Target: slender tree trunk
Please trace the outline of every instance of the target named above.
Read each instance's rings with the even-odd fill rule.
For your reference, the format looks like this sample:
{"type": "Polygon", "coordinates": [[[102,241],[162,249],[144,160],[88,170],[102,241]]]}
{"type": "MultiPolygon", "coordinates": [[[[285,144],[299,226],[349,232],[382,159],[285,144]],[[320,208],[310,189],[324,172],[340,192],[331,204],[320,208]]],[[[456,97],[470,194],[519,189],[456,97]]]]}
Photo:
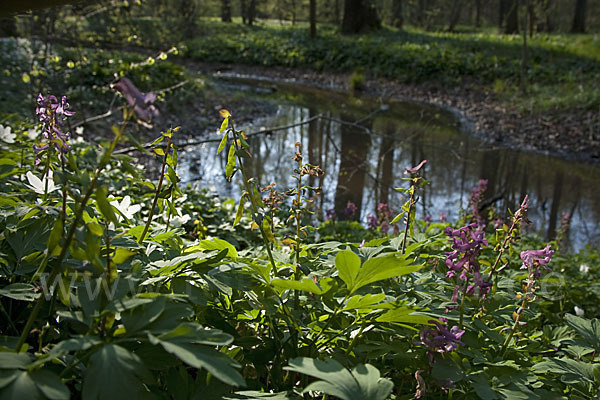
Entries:
{"type": "Polygon", "coordinates": [[[392,16],[392,25],[398,29],[402,29],[404,20],[403,17],[403,7],[402,0],[395,0],[393,1],[392,16]]]}
{"type": "Polygon", "coordinates": [[[462,7],[463,9],[463,1],[461,0],[455,0],[456,1],[452,2],[452,6],[449,24],[448,29],[449,32],[453,32],[460,18],[462,7]]]}
{"type": "Polygon", "coordinates": [[[317,35],[316,20],[316,10],[317,6],[316,4],[316,0],[310,0],[310,10],[309,14],[310,24],[310,37],[314,39],[317,35]]]}
{"type": "Polygon", "coordinates": [[[477,28],[481,27],[481,0],[475,0],[475,25],[477,28]]]}
{"type": "Polygon", "coordinates": [[[256,0],[250,0],[249,6],[248,9],[248,25],[251,26],[252,26],[255,20],[256,14],[256,0]]]}
{"type": "MultiPolygon", "coordinates": [[[[336,215],[341,219],[355,220],[359,220],[362,208],[362,201],[365,185],[367,157],[371,139],[369,135],[362,130],[346,125],[341,125],[341,156],[339,173],[334,202],[336,215]],[[355,213],[351,215],[344,213],[349,202],[353,203],[357,208],[355,213]]],[[[341,118],[348,121],[353,119],[351,116],[342,114],[341,118]]]]}
{"type": "Polygon", "coordinates": [[[221,9],[221,18],[222,22],[224,22],[228,23],[232,22],[231,9],[231,7],[230,0],[222,0],[221,9]]]}
{"type": "Polygon", "coordinates": [[[571,31],[573,33],[585,33],[586,28],[585,25],[585,19],[587,8],[587,0],[576,0],[574,16],[571,31]]]}
{"type": "Polygon", "coordinates": [[[515,34],[519,33],[518,0],[510,0],[508,3],[508,7],[507,11],[506,20],[504,28],[504,34],[515,34]]]}
{"type": "Polygon", "coordinates": [[[341,21],[340,20],[341,9],[340,8],[340,0],[335,0],[334,3],[334,14],[335,12],[334,19],[334,23],[337,25],[339,25],[341,21]]]}
{"type": "Polygon", "coordinates": [[[343,34],[354,34],[379,29],[381,24],[372,0],[345,0],[344,15],[341,30],[343,34]]]}
{"type": "Polygon", "coordinates": [[[507,0],[499,0],[499,7],[498,18],[499,16],[498,23],[498,28],[500,32],[503,32],[504,22],[506,11],[506,4],[507,0]]]}
{"type": "Polygon", "coordinates": [[[248,23],[248,0],[240,0],[241,13],[243,25],[248,23]]]}
{"type": "Polygon", "coordinates": [[[563,176],[562,172],[557,172],[555,176],[553,193],[548,225],[547,238],[549,241],[555,238],[559,211],[561,198],[562,194],[563,180],[563,176]]]}

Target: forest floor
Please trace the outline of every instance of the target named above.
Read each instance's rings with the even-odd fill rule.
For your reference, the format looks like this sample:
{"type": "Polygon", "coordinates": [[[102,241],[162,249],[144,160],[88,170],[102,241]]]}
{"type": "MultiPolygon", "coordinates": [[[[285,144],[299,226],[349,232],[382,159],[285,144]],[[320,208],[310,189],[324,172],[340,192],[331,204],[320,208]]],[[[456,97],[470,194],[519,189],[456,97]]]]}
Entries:
{"type": "MultiPolygon", "coordinates": [[[[432,83],[410,84],[395,82],[388,79],[365,78],[356,94],[428,103],[453,111],[457,114],[465,128],[491,144],[515,148],[587,163],[600,163],[600,110],[572,109],[561,111],[538,111],[534,113],[524,113],[516,106],[512,106],[495,94],[476,84],[464,84],[459,86],[447,87],[432,83]]],[[[324,72],[317,72],[309,69],[208,63],[191,62],[183,62],[192,70],[217,76],[231,76],[245,78],[267,80],[315,87],[334,91],[351,92],[351,74],[324,72]]]]}

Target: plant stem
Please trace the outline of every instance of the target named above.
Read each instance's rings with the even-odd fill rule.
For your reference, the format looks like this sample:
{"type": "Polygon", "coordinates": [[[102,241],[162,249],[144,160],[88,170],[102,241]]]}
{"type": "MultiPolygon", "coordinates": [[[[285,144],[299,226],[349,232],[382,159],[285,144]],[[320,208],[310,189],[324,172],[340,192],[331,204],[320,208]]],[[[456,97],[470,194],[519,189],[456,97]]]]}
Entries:
{"type": "Polygon", "coordinates": [[[414,192],[415,194],[414,185],[414,181],[412,181],[411,184],[410,197],[409,202],[409,206],[407,214],[404,235],[402,243],[402,254],[405,254],[406,245],[408,232],[409,230],[410,220],[412,209],[414,202],[414,192]]]}
{"type": "Polygon", "coordinates": [[[500,262],[501,258],[508,247],[509,242],[513,231],[516,227],[518,220],[516,217],[508,231],[506,236],[503,241],[501,248],[499,249],[499,253],[491,269],[490,275],[488,277],[487,282],[489,283],[493,277],[500,262]]]}
{"type": "MultiPolygon", "coordinates": [[[[235,148],[238,161],[240,168],[239,168],[242,173],[245,188],[248,194],[254,215],[254,216],[258,215],[258,209],[252,188],[246,174],[242,159],[239,153],[240,148],[237,142],[238,138],[238,134],[234,128],[234,124],[232,119],[230,119],[231,129],[233,133],[233,141],[235,148]]],[[[267,237],[262,224],[257,223],[268,255],[269,260],[271,264],[273,272],[277,271],[276,270],[275,262],[270,248],[270,242],[267,237]]]]}
{"type": "Polygon", "coordinates": [[[154,210],[156,207],[162,186],[163,180],[164,180],[165,170],[167,163],[167,158],[170,151],[171,141],[173,137],[169,136],[164,156],[159,180],[156,191],[146,224],[143,232],[138,241],[139,244],[141,244],[145,238],[148,231],[154,215],[154,210]]]}
{"type": "Polygon", "coordinates": [[[462,295],[460,307],[459,327],[461,330],[463,327],[463,322],[464,308],[464,304],[466,295],[467,287],[467,282],[465,282],[464,289],[462,295]]]}
{"type": "MultiPolygon", "coordinates": [[[[69,229],[62,248],[55,265],[51,272],[48,280],[51,284],[62,269],[62,263],[65,257],[78,225],[81,220],[86,205],[94,191],[99,176],[108,163],[114,150],[127,123],[128,119],[125,119],[108,149],[105,152],[96,170],[94,177],[75,214],[75,218],[69,229]]],[[[25,324],[15,348],[16,352],[20,352],[32,326],[37,316],[42,305],[45,301],[45,295],[40,295],[35,304],[25,324]]],[[[39,271],[33,276],[37,276],[44,271],[39,271]]],[[[46,259],[51,255],[46,253],[46,259]]]]}
{"type": "Polygon", "coordinates": [[[522,313],[526,306],[527,306],[528,300],[527,294],[525,294],[524,298],[514,323],[508,336],[504,343],[501,352],[503,356],[506,352],[508,346],[517,329],[522,313]]]}

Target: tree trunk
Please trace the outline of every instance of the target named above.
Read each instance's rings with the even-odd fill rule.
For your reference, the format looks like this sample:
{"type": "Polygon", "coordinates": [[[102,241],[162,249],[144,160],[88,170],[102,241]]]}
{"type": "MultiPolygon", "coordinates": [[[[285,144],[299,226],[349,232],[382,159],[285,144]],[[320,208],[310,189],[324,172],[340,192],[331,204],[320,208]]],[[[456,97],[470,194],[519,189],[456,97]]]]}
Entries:
{"type": "Polygon", "coordinates": [[[247,15],[248,25],[251,26],[252,26],[256,16],[256,0],[250,0],[249,6],[248,9],[248,17],[247,15]]]}
{"type": "Polygon", "coordinates": [[[575,11],[571,31],[573,33],[585,33],[585,19],[587,7],[587,0],[577,0],[575,6],[575,11]]]}
{"type": "Polygon", "coordinates": [[[310,0],[310,10],[309,14],[310,24],[310,37],[312,38],[316,38],[317,34],[316,21],[316,10],[317,6],[316,4],[316,0],[310,0]]]}
{"type": "Polygon", "coordinates": [[[361,33],[378,29],[381,25],[380,21],[375,8],[371,0],[345,0],[344,16],[342,23],[341,32],[344,34],[352,34],[361,33]]]}
{"type": "Polygon", "coordinates": [[[392,26],[393,26],[399,29],[402,29],[404,20],[403,15],[403,7],[402,0],[395,0],[394,2],[393,0],[392,11],[392,26]]]}
{"type": "Polygon", "coordinates": [[[504,29],[505,34],[519,34],[518,4],[518,0],[511,0],[506,4],[508,5],[505,24],[504,29]]]}
{"type": "Polygon", "coordinates": [[[0,36],[5,37],[14,37],[18,36],[17,31],[16,25],[16,21],[15,17],[2,17],[4,18],[0,18],[0,36]]]}
{"type": "Polygon", "coordinates": [[[507,0],[499,0],[499,10],[498,17],[499,15],[498,24],[498,28],[501,33],[503,31],[505,15],[506,13],[506,4],[507,0]]]}
{"type": "Polygon", "coordinates": [[[537,0],[540,5],[541,15],[536,24],[536,28],[538,32],[552,32],[553,28],[551,17],[551,10],[552,4],[551,0],[537,0]]]}
{"type": "Polygon", "coordinates": [[[232,22],[231,9],[231,7],[230,0],[222,0],[221,13],[221,18],[222,22],[224,22],[228,23],[232,22]]]}
{"type": "Polygon", "coordinates": [[[426,7],[427,9],[425,2],[427,0],[419,0],[418,4],[417,17],[418,24],[422,27],[425,26],[425,22],[426,18],[425,13],[426,15],[426,7]]]}
{"type": "Polygon", "coordinates": [[[475,25],[477,28],[481,27],[481,0],[475,0],[475,25]]]}
{"type": "MultiPolygon", "coordinates": [[[[340,126],[341,132],[341,157],[334,203],[335,211],[338,218],[348,220],[359,220],[362,208],[362,201],[365,184],[368,151],[370,146],[370,136],[362,130],[345,124],[340,126]],[[356,207],[355,212],[348,212],[347,207],[349,203],[353,203],[356,207]]],[[[354,118],[348,115],[342,114],[341,119],[345,121],[350,121],[354,118]]]]}
{"type": "Polygon", "coordinates": [[[449,24],[448,29],[449,32],[453,32],[458,22],[459,22],[461,11],[463,7],[463,1],[461,0],[454,0],[456,1],[452,2],[452,6],[449,24]]]}
{"type": "Polygon", "coordinates": [[[247,0],[240,0],[241,13],[242,19],[243,24],[247,24],[248,5],[247,0]]]}

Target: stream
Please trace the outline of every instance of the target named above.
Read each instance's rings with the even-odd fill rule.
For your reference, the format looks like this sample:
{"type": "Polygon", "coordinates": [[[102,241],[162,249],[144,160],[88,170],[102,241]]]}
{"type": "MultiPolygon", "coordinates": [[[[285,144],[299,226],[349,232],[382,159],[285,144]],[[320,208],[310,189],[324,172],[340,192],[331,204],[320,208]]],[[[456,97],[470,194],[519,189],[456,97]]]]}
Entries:
{"type": "MultiPolygon", "coordinates": [[[[425,104],[355,96],[294,85],[234,78],[216,80],[213,84],[244,98],[265,100],[276,104],[277,113],[256,119],[250,126],[235,126],[250,134],[248,141],[253,158],[246,161],[247,168],[263,187],[276,181],[276,189],[283,192],[295,184],[293,178],[295,142],[302,143],[305,162],[322,167],[326,174],[310,183],[324,187],[323,195],[315,201],[322,213],[343,216],[349,201],[357,206],[355,217],[365,223],[374,214],[378,204],[385,203],[396,212],[407,199],[393,188],[406,186],[404,170],[426,159],[423,175],[430,183],[421,190],[417,208],[417,218],[430,218],[434,222],[444,219],[455,221],[467,206],[471,190],[483,179],[488,180],[484,200],[505,217],[507,209],[514,211],[525,195],[529,194],[529,230],[543,236],[547,240],[553,239],[565,220],[571,221],[566,240],[571,249],[579,250],[588,245],[600,247],[600,166],[583,164],[505,147],[494,147],[469,132],[457,116],[448,110],[425,104]]],[[[214,190],[219,195],[238,199],[241,193],[241,174],[237,174],[230,184],[225,178],[226,151],[216,156],[219,135],[214,131],[205,133],[213,142],[184,147],[180,154],[179,174],[184,182],[214,190]]]]}

